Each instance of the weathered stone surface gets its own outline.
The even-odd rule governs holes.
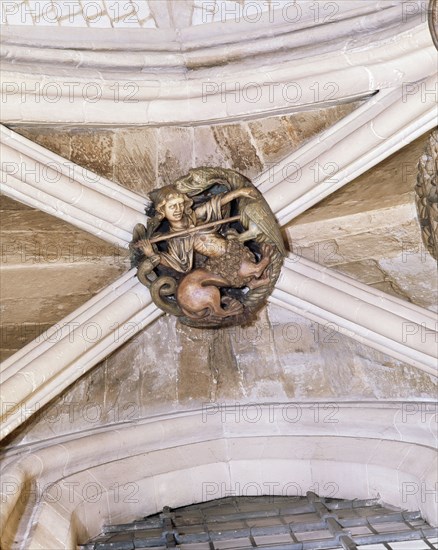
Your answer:
[[[113,179],[114,165],[112,161],[113,141],[113,132],[110,130],[83,129],[85,130],[74,130],[70,132],[70,144],[71,150],[70,159],[75,163],[109,179]]]
[[[248,123],[248,126],[263,157],[264,162],[274,163],[280,160],[290,153],[297,143],[297,138],[293,130],[284,123],[283,117],[270,117],[264,120],[259,120]]]
[[[321,324],[309,321],[277,307],[269,306],[269,318],[274,327],[275,349],[284,373],[288,397],[304,399],[329,398],[333,395],[334,401],[352,399],[407,398],[411,395],[432,396],[435,389],[436,380],[412,367],[406,365],[356,342],[337,332],[335,325],[331,323]]]
[[[176,325],[174,319],[166,316],[138,334],[49,404],[10,440],[15,444],[39,440],[58,434],[77,432],[91,428],[130,421],[173,410],[202,407],[211,404],[229,407],[232,415],[236,404],[261,403],[272,400],[314,402],[322,398],[334,404],[321,412],[321,423],[337,411],[337,402],[347,400],[433,398],[437,392],[436,379],[410,366],[388,357],[338,333],[333,323],[323,325],[309,321],[282,308],[270,305],[260,316],[253,326],[210,331],[189,328]],[[128,337],[133,326],[120,326],[119,338]]]
[[[361,102],[353,102],[347,104],[334,106],[332,107],[299,113],[282,117],[282,122],[286,127],[291,138],[295,146],[294,148],[308,140],[311,137],[328,128],[360,106]]]
[[[291,223],[291,225],[339,218],[355,214],[366,214],[367,210],[383,209],[387,207],[392,208],[398,205],[403,205],[412,200],[405,195],[413,195],[416,178],[418,160],[423,150],[428,135],[419,138],[412,143],[403,148],[328,197],[304,213]],[[415,219],[415,207],[412,212]]]
[[[51,327],[53,323],[46,324],[38,322],[22,322],[14,313],[12,322],[7,322],[5,315],[5,310],[2,310],[2,323],[0,327],[0,347],[1,361],[3,361],[25,345],[36,338],[41,337],[41,342],[43,339],[40,335],[45,331]],[[26,310],[24,310],[24,317],[29,318]],[[17,307],[13,309],[17,312]],[[21,308],[19,311],[23,311]],[[1,304],[6,306],[6,304]]]
[[[285,393],[282,387],[282,371],[276,351],[274,340],[274,332],[266,310],[260,313],[258,321],[249,326],[230,329],[233,350],[242,380],[242,385],[245,397],[251,399],[271,398],[275,396],[279,398],[285,397]]]
[[[193,129],[189,128],[173,127],[159,129],[158,138],[160,145],[158,149],[158,159],[157,176],[158,186],[167,185],[173,183],[175,179],[185,175],[189,169],[193,167]]]
[[[55,130],[51,128],[29,127],[23,127],[19,126],[13,128],[13,130],[34,142],[67,159],[70,159],[71,153],[71,149],[70,136],[68,131],[64,129]]]
[[[114,164],[112,156],[113,152],[113,139],[114,131],[99,128],[87,129],[75,129],[68,127],[59,126],[51,128],[19,127],[14,127],[14,131],[42,146],[79,165],[109,179],[113,179],[113,168]]]
[[[231,125],[222,125],[214,128],[214,134],[217,141],[230,160],[234,169],[251,179],[262,171],[263,165],[258,155],[256,148],[251,142],[249,133],[244,124],[233,124]]]
[[[102,288],[117,278],[129,268],[127,251],[111,245],[95,237],[45,213],[32,209],[4,196],[0,196],[0,213],[2,220],[0,231],[1,264],[0,269],[1,325],[1,346],[3,359],[31,341],[87,301]]]
[[[75,264],[59,268],[55,265],[48,266],[37,269],[1,270],[2,287],[1,294],[4,300],[7,296],[10,300],[19,299],[23,296],[23,289],[26,289],[26,299],[38,298],[42,296],[46,298],[87,292],[90,297],[105,285],[104,282],[114,280],[125,270],[123,266],[112,266],[105,262],[98,264],[79,262]]]
[[[2,225],[1,259],[4,267],[19,264],[29,267],[47,267],[58,263],[69,264],[84,262],[98,263],[104,255],[112,265],[126,263],[127,257],[127,251],[95,238],[74,228],[68,231],[60,231],[60,226],[56,220],[47,220],[38,212],[29,212],[26,216],[26,222],[21,224],[22,216],[5,216],[6,225],[10,221],[20,223],[13,229],[8,229]],[[29,229],[26,229],[26,224],[29,224]]]
[[[193,2],[190,0],[181,0],[177,2],[172,2],[168,4],[170,15],[171,20],[175,28],[183,28],[187,27],[191,25],[192,17],[194,6]],[[154,5],[150,2],[151,10],[155,13]]]
[[[144,196],[156,186],[156,180],[158,153],[157,134],[159,130],[152,128],[145,128],[143,129],[132,129],[128,130],[124,129],[116,130],[114,138],[114,156],[115,160],[114,171],[114,180],[129,189],[139,194]]]
[[[142,418],[158,413],[184,408],[201,407],[207,403],[236,403],[291,400],[311,401],[329,398],[335,407],[339,400],[435,398],[437,386],[430,376],[368,348],[338,333],[334,325],[311,322],[278,307],[268,306],[251,326],[212,331],[193,329],[179,325],[171,316],[162,318],[130,340],[46,407],[10,440],[15,443],[38,440],[53,436]],[[373,286],[431,308],[434,272],[428,256],[422,251],[413,198],[414,160],[422,145],[418,139],[399,156],[395,155],[298,218],[288,226],[287,234],[295,251]],[[327,110],[216,127],[104,130],[113,133],[112,139],[104,142],[103,166],[123,185],[143,195],[155,187],[169,183],[195,165],[219,165],[234,168],[252,177],[303,141],[353,109],[353,104]],[[64,308],[93,291],[109,272],[120,267],[105,244],[94,266],[92,252],[80,255],[81,264],[69,260],[65,253],[58,260],[76,281],[77,293],[61,297],[63,287],[59,276],[49,281],[34,271],[50,273],[51,267],[43,268],[31,257],[33,279],[26,282],[31,294],[22,301],[39,316],[33,326],[22,307],[5,327],[6,353],[26,340],[26,333],[40,330],[59,303]],[[59,238],[63,249],[72,241],[84,244],[80,232],[69,232],[67,239],[53,221],[40,220],[33,210],[19,207],[12,201],[7,208],[6,223],[10,233],[9,243],[28,239],[33,243],[47,242],[48,236]],[[87,133],[78,151],[92,149],[82,157],[85,163],[94,163],[102,134],[98,130],[94,142]],[[119,326],[118,336],[122,342],[133,332],[134,326]],[[53,142],[63,133],[72,131],[52,130]],[[9,308],[13,281],[10,277],[11,286],[5,305]],[[20,255],[11,250],[9,257],[15,262]],[[77,133],[70,141],[78,144],[82,134]],[[51,287],[44,297],[44,280]],[[48,143],[49,132],[42,137]]]
[[[211,365],[209,359],[210,350],[214,343],[215,335],[213,331],[192,329],[178,323],[177,334],[178,365],[177,368],[177,386],[178,398],[182,403],[186,402],[204,400],[211,395],[215,382],[217,385],[217,373],[211,370]]]
[[[411,302],[412,301],[408,295],[403,292],[400,288],[395,282],[390,280],[386,280],[378,283],[374,283],[370,285],[390,295],[396,296],[396,297],[404,299]]]
[[[210,394],[208,400],[214,402],[225,400],[242,398],[245,394],[243,375],[240,366],[239,361],[234,352],[232,337],[232,331],[223,330],[215,332],[209,349],[208,360],[209,368],[213,375]]]
[[[373,284],[382,282],[385,280],[386,274],[379,266],[375,260],[367,259],[366,260],[337,265],[337,270],[351,277],[359,279],[363,283],[372,285]]]
[[[237,365],[237,360],[233,351],[230,331],[220,330],[196,329],[177,323],[176,330],[176,342],[178,353],[177,391],[178,399],[181,403],[200,403],[214,401],[232,395],[238,398],[242,393],[241,373]]]
[[[399,256],[392,258],[383,258],[379,260],[379,265],[385,272],[392,281],[396,281],[399,289],[406,295],[410,297],[411,301],[423,307],[438,311],[438,284],[437,269],[435,261],[428,253],[425,247],[422,244],[414,248],[405,248]]]
[[[203,165],[233,168],[252,178],[297,148],[300,144],[357,108],[360,102],[354,102],[349,104],[294,114],[269,117],[228,125],[220,124],[215,126],[142,128],[94,128],[80,129],[60,126],[48,128],[20,127],[13,128],[26,137],[78,164],[112,180],[144,196],[153,188],[170,183],[187,172],[190,168]],[[179,5],[169,14],[167,8],[161,17],[186,17],[186,9]]]
[[[423,136],[335,193],[288,224],[286,234],[294,252],[324,265],[331,266],[363,282],[424,307],[436,309],[437,276],[435,262],[422,245],[420,228],[417,219],[413,191],[416,180],[416,166],[426,138]]]
[[[221,144],[216,140],[215,135],[214,128],[205,126],[194,127],[194,166],[220,166],[226,168],[232,168],[232,164],[226,152],[222,150]]]
[[[248,126],[266,165],[268,166],[279,161],[296,149],[311,137],[328,128],[360,106],[361,102],[353,102],[348,104],[290,115],[271,117],[248,122]]]
[[[149,0],[148,3],[149,8],[158,28],[171,28],[172,24],[169,12],[170,12],[170,8],[167,3],[160,0]]]
[[[105,392],[107,396],[107,410],[113,409],[118,410],[120,415],[125,414],[129,403],[128,413],[137,417],[144,416],[149,403],[151,410],[164,412],[172,408],[177,403],[177,393],[176,386],[177,374],[175,370],[175,365],[177,361],[178,348],[175,344],[175,329],[173,320],[168,317],[164,317],[155,322],[151,327],[142,331],[120,349],[106,359],[106,371]],[[119,327],[120,340],[126,339],[134,327],[128,324]],[[129,368],[120,368],[121,363]],[[95,400],[99,399],[98,395],[94,395]],[[107,422],[104,418],[103,423]]]

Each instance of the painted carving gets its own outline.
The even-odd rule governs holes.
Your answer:
[[[132,262],[138,269],[137,276],[150,290],[154,303],[165,311],[178,316],[183,323],[198,327],[216,327],[247,323],[265,303],[278,278],[285,253],[282,237],[274,215],[261,194],[248,179],[233,170],[203,167],[192,170],[174,183],[150,193],[149,219],[146,227],[140,223],[136,225],[131,244]]]
[[[428,251],[434,258],[438,260],[438,168],[438,131],[434,130],[430,135],[418,164],[417,183],[415,187],[417,212],[422,234],[423,241]]]
[[[438,0],[430,0],[428,8],[428,14],[429,12],[428,20],[430,32],[436,49],[438,49]]]

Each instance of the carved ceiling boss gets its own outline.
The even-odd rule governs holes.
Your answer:
[[[217,327],[248,322],[265,303],[280,273],[285,251],[281,234],[275,218],[263,196],[244,176],[231,169],[201,167],[193,170],[173,184],[153,191],[149,196],[151,202],[145,211],[149,218],[147,225],[137,224],[131,241],[132,262],[138,269],[137,276],[150,290],[153,301],[165,311],[178,316],[183,323],[197,327]]]
[[[436,130],[431,133],[425,147],[423,155],[421,156],[418,164],[417,183],[415,188],[416,196],[416,203],[423,241],[429,253],[438,261],[438,155],[438,131]]]

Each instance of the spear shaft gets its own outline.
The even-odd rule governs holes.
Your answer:
[[[176,232],[164,234],[154,238],[149,241],[152,243],[156,243],[165,240],[198,232],[204,229],[211,228],[215,226],[240,220],[240,215],[227,218],[213,222],[187,229]]]

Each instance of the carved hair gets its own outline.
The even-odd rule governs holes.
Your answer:
[[[186,194],[182,193],[173,185],[168,185],[156,190],[155,190],[150,193],[150,197],[153,202],[154,207],[158,217],[163,220],[164,216],[164,207],[167,201],[174,198],[183,198],[184,202],[184,214],[189,216],[192,214],[192,210],[193,200],[189,198]]]

